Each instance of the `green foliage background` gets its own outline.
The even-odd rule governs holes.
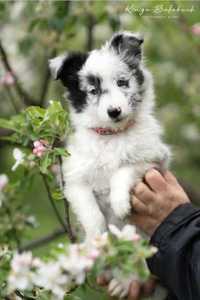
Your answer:
[[[165,139],[171,146],[173,153],[172,169],[187,188],[191,194],[194,202],[200,201],[200,151],[200,83],[200,36],[192,34],[192,26],[200,21],[200,3],[195,1],[75,1],[19,1],[0,1],[0,40],[5,49],[11,65],[18,77],[19,83],[29,96],[25,98],[17,92],[15,86],[8,87],[0,85],[0,117],[9,117],[31,104],[45,107],[50,99],[60,100],[65,108],[67,107],[63,96],[64,91],[59,83],[50,79],[47,64],[48,59],[58,54],[72,50],[87,51],[99,46],[117,30],[130,30],[144,33],[145,42],[144,49],[146,63],[154,75],[156,98],[156,113],[165,128]],[[19,197],[22,204],[28,205],[30,213],[35,215],[39,224],[38,228],[27,230],[25,242],[50,232],[58,225],[47,199],[43,184],[39,177],[33,177],[30,185],[23,190]],[[6,141],[0,141],[0,173],[7,173],[13,180],[25,175],[20,169],[13,173],[10,168],[13,164],[12,148]],[[141,16],[134,8],[140,8],[171,7],[189,7],[194,6],[194,12],[163,13],[159,14],[144,12]],[[93,291],[88,292],[80,291],[82,299],[100,299],[104,297]],[[47,252],[49,245],[35,251],[40,254]],[[4,74],[5,66],[1,60],[0,65],[0,77]],[[64,205],[57,200],[61,213]],[[0,134],[4,136],[4,131],[0,130]]]

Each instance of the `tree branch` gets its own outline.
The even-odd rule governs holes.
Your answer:
[[[76,240],[76,238],[73,232],[70,219],[69,207],[69,203],[67,199],[64,196],[63,201],[64,199],[65,211],[65,219],[67,224],[69,237],[72,242],[75,242]],[[62,169],[62,159],[60,155],[59,158],[59,164],[61,180],[61,187],[62,191],[64,191],[64,187],[65,185]]]
[[[3,65],[4,65],[5,69],[9,72],[11,72],[13,77],[14,77],[15,83],[15,87],[18,94],[21,99],[22,97],[23,102],[25,106],[29,105],[33,105],[36,103],[34,99],[31,98],[28,94],[23,88],[21,85],[19,80],[17,76],[12,68],[8,59],[8,57],[6,51],[3,46],[1,40],[0,42],[0,53]]]
[[[188,194],[189,198],[193,204],[200,206],[200,192],[187,182],[181,179],[179,181],[181,185],[186,192]]]
[[[49,243],[58,238],[66,233],[66,230],[64,228],[60,228],[55,230],[51,233],[42,237],[32,241],[23,246],[18,249],[20,253],[21,252],[28,251],[28,250],[32,250],[39,247],[44,246],[44,245]]]
[[[88,22],[87,25],[87,36],[86,47],[86,51],[91,51],[93,47],[94,43],[94,39],[93,32],[95,24],[95,19],[93,15],[89,13],[88,15],[87,22]]]
[[[9,99],[12,106],[15,112],[15,113],[19,113],[20,111],[20,110],[17,104],[16,103],[14,98],[12,92],[9,87],[5,87],[8,99]]]
[[[66,232],[68,233],[68,229],[67,226],[63,220],[59,212],[51,195],[51,192],[48,184],[47,179],[45,175],[41,173],[42,178],[46,189],[49,201],[53,209],[58,221],[61,225],[65,231]]]
[[[40,106],[44,106],[46,94],[47,94],[50,81],[51,76],[48,63],[48,60],[53,57],[56,56],[56,51],[57,53],[56,49],[53,49],[48,57],[45,58],[45,64],[44,62],[45,68],[45,70],[43,78],[44,78],[41,88],[41,92],[39,97],[40,101],[39,104]]]
[[[21,291],[17,290],[16,289],[15,294],[22,299],[27,300],[36,300],[36,298],[34,297],[27,296],[22,293]]]
[[[48,65],[48,63],[45,70],[44,78],[41,89],[41,92],[39,97],[40,101],[39,105],[42,107],[43,107],[45,102],[45,98],[47,93],[50,81],[50,73]]]
[[[4,203],[5,210],[6,212],[11,225],[12,230],[16,244],[18,248],[20,247],[21,243],[20,239],[19,239],[17,230],[13,221],[13,216],[10,206]]]

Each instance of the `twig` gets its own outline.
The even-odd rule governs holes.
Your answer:
[[[200,194],[199,190],[195,189],[191,184],[190,186],[190,183],[185,181],[181,179],[177,180],[179,181],[181,185],[188,195],[192,203],[198,206],[200,205]]]
[[[8,98],[9,99],[12,106],[16,114],[17,113],[20,111],[20,110],[17,105],[13,96],[12,92],[9,87],[6,87],[6,91]]]
[[[44,106],[46,94],[47,94],[50,81],[51,76],[48,64],[48,60],[53,57],[56,56],[56,51],[57,53],[56,49],[53,49],[50,54],[49,57],[45,58],[45,64],[44,62],[45,67],[44,78],[41,88],[41,92],[39,97],[40,101],[39,104],[40,106]]]
[[[86,51],[91,51],[93,47],[94,41],[93,31],[94,29],[95,23],[95,19],[93,15],[92,14],[88,14],[87,23],[88,21],[87,26],[87,36],[86,47]]]
[[[67,226],[63,220],[57,208],[53,199],[52,198],[50,189],[48,184],[47,179],[45,175],[41,173],[41,175],[43,179],[44,184],[46,189],[49,201],[52,207],[57,218],[57,219],[65,231],[66,232],[68,232],[68,230]]]
[[[68,201],[64,196],[63,201],[64,199],[65,211],[65,219],[67,224],[69,237],[72,242],[75,242],[76,240],[76,238],[72,230],[71,222],[70,220],[69,203]],[[63,192],[64,190],[64,188],[65,184],[63,175],[62,166],[62,159],[60,155],[59,157],[59,164],[61,180],[61,187]]]
[[[41,89],[41,93],[39,97],[40,101],[39,105],[42,107],[43,107],[45,102],[45,98],[47,93],[50,81],[50,73],[49,69],[48,64],[47,64],[44,77],[43,83]]]
[[[11,134],[13,133],[13,131],[9,129],[1,128],[0,129],[0,137],[6,137]]]
[[[35,249],[36,248],[43,246],[58,238],[66,233],[66,230],[64,228],[60,228],[55,230],[51,233],[42,237],[32,241],[29,243],[19,248],[19,252],[21,252]]]
[[[13,221],[13,218],[11,210],[9,206],[10,205],[8,205],[4,203],[5,209],[10,222],[11,226],[14,236],[14,238],[16,242],[18,248],[20,248],[21,243],[17,233],[17,231],[15,227],[15,225]]]
[[[33,297],[27,296],[23,294],[18,290],[17,291],[16,289],[15,294],[21,298],[21,299],[28,300],[34,300],[37,298]]]
[[[17,76],[12,68],[8,59],[7,53],[6,52],[3,46],[1,40],[0,42],[0,53],[2,60],[2,62],[5,68],[8,72],[11,72],[13,77],[14,77],[15,83],[15,87],[18,94],[21,99],[22,97],[23,102],[25,106],[29,105],[33,105],[35,104],[35,100],[30,97],[27,92],[23,89]]]

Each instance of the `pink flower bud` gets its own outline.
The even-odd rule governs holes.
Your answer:
[[[44,154],[43,153],[42,151],[37,151],[37,154],[35,154],[39,157],[40,157]]]
[[[0,177],[0,191],[2,191],[7,184],[9,180],[8,179],[7,175],[3,174],[1,174]]]
[[[37,149],[39,152],[43,152],[47,149],[42,145],[41,145],[37,147]]]
[[[38,141],[34,141],[33,145],[35,146],[33,147],[38,147],[42,145],[40,141],[36,140]]]
[[[95,260],[99,257],[100,253],[100,251],[96,249],[93,249],[89,254],[89,256],[88,257],[93,260]]]
[[[15,80],[11,72],[7,72],[4,77],[4,84],[7,85],[13,85],[15,82]]]
[[[200,23],[196,23],[198,24],[194,24],[191,29],[192,33],[195,35],[200,36]]]
[[[34,148],[32,152],[34,152],[32,153],[36,155],[38,151],[37,148]]]
[[[134,234],[132,240],[135,242],[140,240],[141,238],[142,237],[138,234]]]

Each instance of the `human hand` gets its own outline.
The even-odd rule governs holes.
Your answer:
[[[127,300],[139,300],[145,297],[151,296],[155,289],[157,280],[153,277],[152,276],[149,280],[143,283],[140,282],[134,279],[130,285],[128,296]],[[97,283],[101,286],[107,288],[109,283],[109,279],[105,277],[107,276],[102,275],[97,278]],[[112,297],[111,299],[113,299]],[[108,292],[109,294],[109,291]]]
[[[155,231],[164,220],[174,209],[183,204],[190,202],[188,197],[174,176],[171,172],[167,171],[162,175],[156,169],[152,169],[147,172],[145,176],[144,181],[138,184],[130,194],[133,194],[132,198],[133,212],[132,216],[130,218],[131,223],[132,223],[151,236],[152,236]]]

